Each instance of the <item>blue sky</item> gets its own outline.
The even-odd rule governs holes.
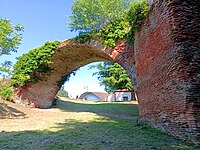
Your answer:
[[[69,20],[68,18],[71,14],[71,10],[70,8],[73,3],[73,0],[0,0],[0,18],[9,18],[14,25],[19,24],[24,25],[24,30],[22,43],[19,48],[17,53],[13,53],[9,56],[2,56],[0,61],[7,60],[11,60],[12,62],[16,62],[15,58],[20,56],[24,53],[26,53],[31,49],[38,47],[47,41],[53,41],[57,40],[62,41],[74,37],[78,34],[70,31],[67,24]],[[84,66],[77,72],[76,76],[72,76],[69,81],[65,84],[65,89],[74,97],[78,95],[87,90],[84,87],[88,86],[88,91],[104,91],[103,88],[99,86],[99,82],[95,76],[92,76],[92,73],[97,70],[88,70],[88,66]]]

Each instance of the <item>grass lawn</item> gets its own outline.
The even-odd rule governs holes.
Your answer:
[[[191,143],[189,144],[161,132],[157,130],[153,129],[146,125],[137,123],[138,113],[138,104],[131,102],[108,103],[104,102],[87,102],[76,100],[61,99],[57,101],[57,105],[50,109],[42,110],[34,110],[26,109],[25,111],[19,110],[25,117],[15,118],[5,118],[0,119],[0,123],[5,123],[5,126],[0,126],[0,150],[49,150],[126,150],[196,150],[200,149],[197,145]],[[33,118],[35,120],[27,120]],[[32,114],[29,114],[30,110]],[[26,122],[27,124],[22,124]]]

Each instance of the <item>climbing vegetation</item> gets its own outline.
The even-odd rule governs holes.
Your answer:
[[[128,22],[123,20],[117,20],[113,22],[111,22],[105,27],[99,30],[98,34],[96,35],[102,39],[101,42],[103,45],[107,45],[112,47],[116,45],[117,42],[125,38],[125,37],[128,33],[129,31]]]
[[[96,33],[96,31],[92,31],[88,32],[83,32],[78,35],[80,36],[75,37],[76,41],[81,44],[88,42],[90,42],[90,40],[94,38],[94,36]]]
[[[29,52],[19,57],[17,62],[14,66],[14,72],[12,76],[12,82],[14,83],[16,83],[20,86],[22,86],[27,83],[34,83],[40,80],[42,80],[43,75],[52,71],[52,68],[48,67],[50,66],[48,65],[53,63],[50,59],[53,54],[54,54],[54,50],[58,47],[59,42],[57,41],[53,42],[46,42],[45,44],[38,48],[30,50]],[[30,79],[31,77],[31,81]]]
[[[12,85],[10,83],[10,79],[8,77],[11,75],[12,71],[11,66],[12,68],[12,63],[9,61],[5,61],[5,62],[0,64],[0,76],[4,78],[0,78],[0,97],[4,100],[12,101],[13,89]]]
[[[146,17],[148,13],[149,7],[148,2],[147,0],[144,0],[140,1],[135,1],[131,6],[127,14],[126,18],[129,23],[130,30],[129,31],[127,35],[126,41],[127,40],[129,44],[133,45],[134,43],[134,34],[138,29],[138,28],[142,23],[142,22]]]
[[[73,26],[73,19],[71,23],[70,23],[72,30],[80,31],[78,32],[80,33],[78,37],[76,37],[77,41],[77,42],[82,43],[92,40],[92,39],[99,40],[103,45],[107,45],[112,47],[116,45],[120,40],[126,40],[129,44],[133,45],[134,41],[134,34],[138,28],[141,24],[143,20],[146,16],[148,12],[149,8],[148,2],[147,0],[144,0],[140,1],[134,1],[130,6],[129,8],[127,4],[125,11],[118,16],[119,17],[114,17],[109,19],[100,26],[96,28],[88,26],[84,28],[84,22],[82,22],[83,24],[79,29],[79,26]],[[78,10],[74,9],[72,9],[75,15]],[[85,13],[85,17],[90,17],[90,13],[86,14]],[[98,19],[98,15],[97,13],[95,17],[97,21]],[[93,7],[90,8],[91,13],[93,8]],[[116,6],[112,6],[112,8],[114,7]],[[102,7],[98,8],[101,9],[101,8]],[[82,8],[80,9],[85,9],[83,8]],[[130,0],[129,3],[130,5]]]

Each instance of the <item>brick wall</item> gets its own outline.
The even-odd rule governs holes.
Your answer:
[[[166,131],[173,135],[184,138],[199,138],[200,130],[199,131],[200,125],[200,81],[200,48],[199,44],[200,32],[200,11],[199,6],[196,1],[166,0],[159,0],[155,1],[147,18],[135,36],[135,46],[137,81],[139,105],[141,120],[148,123],[153,126],[159,128],[164,131]]]

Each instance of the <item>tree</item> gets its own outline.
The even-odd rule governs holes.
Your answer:
[[[91,39],[100,40],[102,45],[106,45],[112,47],[116,45],[120,40],[126,40],[130,45],[134,45],[134,34],[148,13],[149,5],[147,0],[135,0],[137,1],[129,0],[75,0],[73,5],[71,9],[73,13],[70,17],[70,21],[69,25],[73,31],[79,31],[79,36],[75,37],[77,42],[82,43],[89,42]]]
[[[12,51],[13,52],[17,52],[18,47],[21,43],[22,36],[21,32],[23,31],[23,26],[19,25],[13,26],[9,19],[1,19],[0,17],[0,57],[3,55],[10,55]],[[6,61],[0,64],[0,76],[3,77],[0,82],[0,95],[3,99],[7,100],[11,100],[11,97],[13,93],[13,88],[11,85],[7,85],[6,82],[6,81],[4,78],[6,78],[10,76],[12,71],[12,62],[6,60]]]
[[[12,51],[13,52],[17,52],[18,47],[21,43],[22,37],[23,26],[19,25],[12,25],[12,24],[9,19],[0,19],[0,56],[5,55],[10,55]],[[0,75],[4,77],[6,77],[10,75],[12,64],[10,61],[6,61],[0,64]]]
[[[0,76],[4,78],[6,78],[10,76],[12,72],[12,62],[10,61],[6,61],[8,60],[4,61],[4,62],[0,64]]]
[[[122,89],[126,88],[127,89],[132,90],[133,86],[132,88],[131,80],[128,76],[126,72],[119,64],[110,62],[103,62],[105,63],[100,63],[96,65],[91,66],[90,68],[96,68],[99,70],[92,75],[97,75],[100,82],[100,84],[105,86],[105,90],[109,93],[110,93],[117,89]]]
[[[111,21],[114,21],[122,18],[127,11],[130,5],[132,0],[74,0],[74,4],[71,8],[72,10],[72,16],[70,16],[70,21],[69,25],[73,32],[74,31],[88,32],[93,30],[97,30],[103,27]]]
[[[69,97],[68,94],[69,93],[65,90],[64,89],[63,85],[57,94],[57,96],[62,97]]]
[[[0,56],[5,55],[3,54],[8,55],[10,55],[12,51],[13,52],[17,52],[18,47],[21,43],[22,36],[21,32],[23,31],[23,26],[19,25],[11,25],[13,24],[9,21],[11,20],[5,19],[0,19]]]

